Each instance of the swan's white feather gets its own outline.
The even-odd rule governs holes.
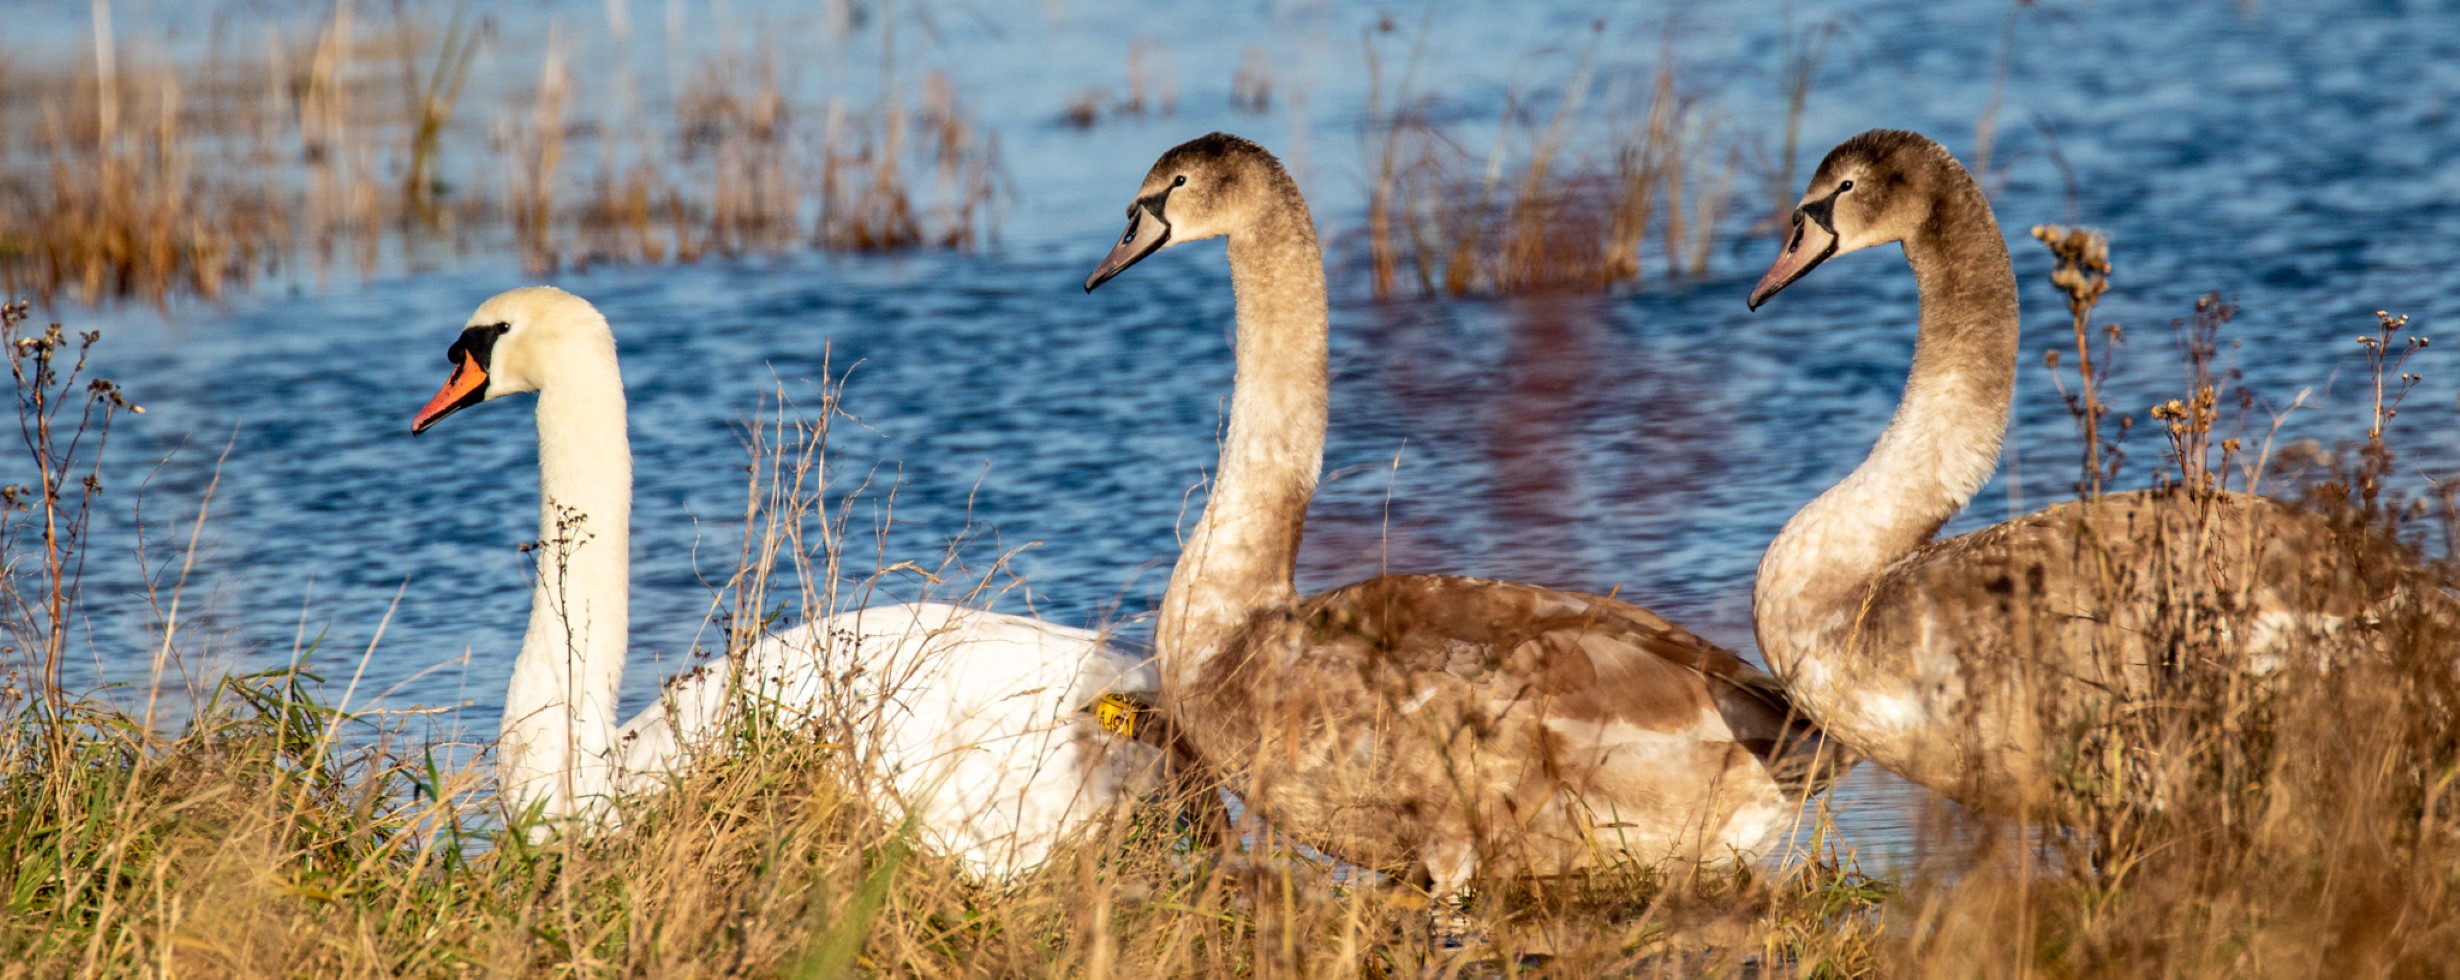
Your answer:
[[[913,603],[849,611],[764,639],[743,662],[739,689],[733,663],[721,657],[667,681],[659,701],[623,726],[618,743],[627,789],[646,789],[693,754],[717,749],[738,705],[765,705],[785,724],[817,724],[852,737],[849,749],[894,797],[931,847],[960,858],[977,874],[1000,879],[1038,864],[1072,832],[1121,798],[1149,790],[1158,778],[1159,752],[1146,745],[1106,736],[1082,708],[1104,691],[1151,692],[1158,686],[1150,663],[1099,642],[1099,634],[1022,617],[935,603]]]

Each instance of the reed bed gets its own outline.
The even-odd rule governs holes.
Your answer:
[[[191,294],[211,299],[247,282],[289,233],[294,212],[275,189],[202,159],[192,127],[198,116],[175,72],[124,66],[104,75],[65,80],[10,74],[4,98],[12,102],[76,105],[72,113],[45,113],[37,125],[8,132],[8,156],[25,158],[0,175],[0,280],[12,294],[25,293],[44,299],[63,289],[89,301],[109,296]]]
[[[804,248],[851,251],[976,247],[991,239],[1009,188],[996,129],[977,117],[944,71],[899,69],[898,14],[838,12],[840,46],[872,32],[884,70],[877,84],[813,95],[791,67],[841,60],[842,47],[815,54],[771,38],[670,64],[666,106],[645,105],[622,33],[585,43],[569,30],[513,41],[466,8],[400,3],[378,18],[338,1],[310,31],[224,41],[185,61],[102,32],[74,64],[18,63],[0,81],[0,104],[17,108],[0,179],[0,284],[42,302],[213,298],[301,257],[319,279],[335,267],[368,275],[396,255],[425,267],[438,255],[513,251],[532,274],[600,263],[677,261]],[[1600,289],[1706,276],[1742,179],[1755,169],[1790,184],[1798,129],[1830,28],[1789,31],[1779,67],[1790,108],[1781,137],[1740,128],[1718,109],[1718,90],[1682,72],[1670,30],[1651,71],[1599,71],[1604,26],[1579,39],[1563,73],[1512,97],[1496,120],[1469,120],[1417,70],[1433,14],[1407,32],[1385,19],[1363,41],[1373,90],[1358,132],[1371,174],[1363,234],[1375,295],[1457,296]],[[1068,125],[1175,113],[1179,92],[1168,50],[1141,37],[1128,44],[1116,82],[1084,88],[1058,115]],[[1231,106],[1250,115],[1272,110],[1274,65],[1256,49],[1229,80]]]
[[[1371,286],[1378,299],[1408,291],[1427,296],[1497,295],[1641,285],[1654,274],[1672,280],[1705,278],[1755,135],[1738,140],[1717,108],[1713,93],[1682,78],[1671,33],[1660,43],[1655,67],[1645,74],[1602,77],[1597,65],[1607,34],[1601,22],[1551,90],[1551,106],[1515,91],[1483,145],[1471,145],[1443,120],[1460,117],[1438,94],[1421,89],[1418,74],[1431,19],[1407,36],[1387,18],[1363,42],[1371,92],[1362,135],[1370,176],[1365,241]],[[1798,82],[1806,99],[1815,56]]]
[[[17,61],[0,81],[0,101],[11,108],[0,157],[0,285],[42,303],[218,297],[300,256],[318,277],[337,265],[370,275],[388,255],[513,250],[533,273],[597,262],[675,261],[795,248],[860,251],[972,247],[988,237],[1006,193],[996,145],[942,73],[889,76],[871,98],[837,94],[813,102],[782,67],[799,57],[771,42],[697,57],[678,82],[670,121],[644,117],[624,50],[589,50],[564,32],[511,51],[488,17],[397,3],[390,18],[369,18],[340,1],[302,37],[274,30],[256,47],[224,39],[186,60],[113,38],[101,4],[93,46],[71,65]]]

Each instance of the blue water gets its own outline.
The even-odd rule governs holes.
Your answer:
[[[1016,192],[994,245],[976,253],[781,257],[555,276],[608,313],[621,342],[636,459],[634,662],[625,687],[636,703],[705,637],[711,591],[734,566],[744,485],[738,427],[777,386],[813,408],[826,364],[851,373],[831,448],[833,495],[870,480],[853,525],[872,527],[886,487],[897,492],[886,556],[933,566],[952,548],[978,573],[1004,554],[1020,585],[1000,602],[1064,622],[1147,630],[1229,392],[1231,296],[1218,244],[1172,249],[1088,297],[1078,289],[1154,155],[1216,127],[1253,136],[1289,156],[1334,247],[1333,428],[1299,577],[1311,589],[1392,569],[1470,573],[1631,595],[1717,641],[1749,650],[1748,583],[1761,549],[1789,514],[1856,464],[1892,409],[1912,347],[1913,283],[1892,249],[1841,259],[1753,315],[1742,298],[1776,246],[1746,233],[1772,192],[1746,173],[1707,278],[1600,295],[1374,303],[1364,288],[1361,41],[1381,9],[1358,4],[1068,2],[933,11],[903,57],[948,68],[1001,145]],[[2212,289],[2241,304],[2227,358],[2275,407],[2312,388],[2284,435],[2333,443],[2363,431],[2356,338],[2380,308],[2409,312],[2430,335],[2451,311],[2449,241],[2460,238],[2460,126],[2460,11],[2421,3],[2050,4],[2020,15],[1991,178],[2026,291],[2026,362],[2008,465],[1957,526],[1996,521],[2066,493],[2078,444],[2038,353],[2070,341],[2029,224],[2079,220],[2110,232],[2118,269],[2102,314],[2130,331],[2108,400],[2127,413],[2181,390],[2167,325]],[[153,579],[167,588],[204,489],[220,476],[181,610],[180,661],[199,674],[286,659],[303,634],[338,687],[366,658],[359,699],[456,709],[421,721],[434,732],[489,731],[529,602],[518,543],[536,536],[532,420],[520,400],[480,406],[413,442],[406,421],[444,377],[443,351],[478,301],[524,280],[510,256],[482,249],[429,272],[270,287],[212,306],[58,313],[107,332],[97,363],[149,409],[116,430],[107,548],[94,555],[88,670],[118,681],[143,677],[152,652],[128,506],[142,492]],[[1803,175],[1826,145],[1875,125],[1921,129],[1970,158],[1976,118],[1990,101],[2006,3],[1798,4],[1795,19],[1841,21],[1803,122]],[[1420,85],[1443,94],[1472,146],[1509,96],[1547,101],[1602,15],[1601,87],[1647,77],[1668,19],[1660,4],[1461,3],[1437,7]],[[1673,48],[1730,133],[1775,133],[1779,4],[1757,4],[1675,18]],[[695,48],[757,33],[817,54],[796,77],[805,92],[876,76],[864,43],[830,46],[812,4],[681,4]],[[1117,85],[1130,38],[1159,41],[1177,111],[1074,130],[1056,118],[1085,84]],[[2460,469],[2452,367],[2431,350],[2395,435],[2412,482]],[[1920,795],[1867,769],[1836,794],[1854,843],[1877,855],[1901,853]],[[603,3],[508,7],[492,59],[517,59],[550,21],[578,46],[604,42]],[[1250,46],[1268,51],[1279,80],[1271,113],[1241,116],[1225,104],[1231,74]],[[664,65],[661,5],[633,3],[634,64]],[[123,38],[187,15],[122,5]],[[2132,481],[2159,462],[2149,431],[2136,433]],[[83,14],[28,35],[75,44]],[[1392,10],[1406,33],[1421,10]]]

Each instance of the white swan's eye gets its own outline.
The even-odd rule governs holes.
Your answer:
[[[1841,193],[1852,190],[1855,185],[1854,181],[1849,179],[1842,182],[1838,188],[1838,193]]]

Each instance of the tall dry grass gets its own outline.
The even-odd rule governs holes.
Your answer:
[[[443,135],[457,109],[477,48],[481,26],[468,21],[465,7],[457,4],[440,36],[430,64],[422,74],[418,53],[408,45],[401,46],[400,60],[404,101],[410,105],[408,162],[403,179],[402,200],[409,219],[433,224],[437,220],[436,197],[445,189],[439,170]],[[396,6],[396,18],[407,20],[406,7]],[[405,23],[399,30],[404,34],[411,33]]]

